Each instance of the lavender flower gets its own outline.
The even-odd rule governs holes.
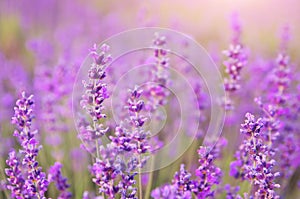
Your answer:
[[[116,194],[120,193],[119,192],[119,188],[116,184],[115,186],[115,181],[119,174],[121,174],[122,166],[117,162],[115,157],[116,157],[118,153],[114,147],[113,145],[109,144],[106,149],[102,146],[100,146],[100,152],[102,159],[96,159],[96,161],[91,168],[91,173],[94,177],[93,180],[94,183],[99,186],[99,193],[103,193],[107,195],[110,198],[115,198]]]
[[[132,141],[137,144],[136,145],[133,151],[137,154],[143,154],[149,151],[150,147],[147,140],[147,135],[148,137],[149,132],[144,132],[143,127],[147,119],[141,112],[144,108],[144,101],[140,99],[143,91],[136,87],[132,90],[129,90],[130,96],[127,102],[127,104],[126,108],[128,109],[129,119],[130,124],[132,128]]]
[[[232,187],[228,184],[227,183],[224,187],[224,189],[226,193],[226,199],[242,199],[242,198],[238,193],[238,192],[240,188],[241,187],[236,186],[238,187]]]
[[[268,146],[270,158],[276,157],[280,157],[281,161],[278,161],[279,165],[281,169],[281,178],[291,175],[292,163],[295,157],[296,143],[293,142],[295,135],[294,131],[289,126],[292,114],[291,99],[293,95],[289,90],[292,78],[291,73],[291,68],[290,59],[287,53],[287,43],[289,36],[288,28],[284,28],[282,36],[282,42],[280,52],[277,57],[275,66],[272,71],[270,76],[270,80],[268,85],[267,98],[263,104],[262,100],[260,98],[256,100],[262,110],[264,114],[263,118],[265,122],[265,128],[268,129],[264,132],[264,136]]]
[[[255,192],[255,197],[262,198],[278,198],[275,192],[275,189],[281,186],[275,182],[275,178],[279,176],[278,172],[274,173],[273,168],[276,163],[274,159],[269,159],[271,158],[268,145],[265,143],[262,130],[264,126],[264,121],[260,118],[256,120],[254,116],[247,112],[245,122],[242,126],[240,132],[246,136],[246,137],[236,154],[237,161],[232,162],[231,167],[231,175],[237,178],[241,178],[243,180],[248,180],[253,184],[253,188]]]
[[[229,95],[234,92],[240,88],[239,82],[240,78],[240,74],[242,69],[247,63],[247,58],[244,47],[243,46],[240,41],[241,27],[240,23],[239,23],[236,15],[233,15],[232,24],[232,28],[234,32],[234,35],[232,40],[232,44],[230,45],[228,50],[223,51],[224,54],[227,58],[227,60],[223,62],[226,68],[225,72],[227,73],[228,77],[225,78],[224,81],[225,90],[227,91],[227,95]],[[228,96],[225,100],[224,104],[226,110],[230,110],[233,109],[231,98]]]
[[[50,167],[48,177],[48,181],[51,182],[55,182],[57,188],[60,192],[60,195],[57,197],[60,199],[68,199],[72,197],[72,194],[68,191],[67,190],[70,186],[67,182],[67,178],[63,177],[61,172],[62,164],[58,162],[57,162],[52,166]]]
[[[214,197],[214,190],[212,190],[212,186],[215,185],[219,184],[222,176],[222,172],[220,168],[219,168],[214,164],[214,160],[219,156],[218,151],[218,147],[215,147],[211,149],[209,147],[205,147],[201,146],[198,151],[199,157],[200,155],[199,161],[199,165],[200,165],[196,171],[195,170],[195,174],[197,177],[197,181],[196,179],[193,191],[197,197],[198,198]]]
[[[183,163],[180,167],[180,172],[176,172],[173,179],[173,182],[172,182],[175,188],[175,193],[178,199],[179,198],[191,198],[192,194],[192,192],[191,192],[194,187],[194,183],[191,179],[192,174],[185,170],[185,167]]]
[[[136,172],[126,172],[122,174],[121,181],[120,180],[119,185],[121,196],[122,199],[137,199],[136,195],[137,193],[137,188],[135,187],[136,183],[136,180],[134,179],[137,174]]]
[[[10,167],[6,169],[5,168],[5,172],[8,177],[8,182],[7,189],[11,191],[11,197],[14,198],[24,198],[24,186],[25,180],[22,173],[21,168],[22,165],[21,164],[20,159],[15,155],[17,155],[15,151],[11,151],[9,154],[9,158],[6,160],[6,164]]]
[[[168,72],[169,62],[168,54],[166,49],[166,37],[164,36],[160,36],[159,34],[155,34],[155,38],[153,42],[155,65],[154,69],[152,70],[151,71],[151,81],[156,84],[154,85],[150,85],[145,95],[149,101],[147,105],[146,109],[152,111],[152,112],[156,110],[158,106],[162,106],[166,104],[167,102],[167,98],[170,94],[168,90],[166,89],[167,87],[170,83],[169,76]]]
[[[102,105],[105,99],[109,97],[106,84],[101,81],[105,78],[106,74],[104,70],[105,66],[111,61],[111,59],[110,55],[106,55],[108,52],[109,48],[108,46],[104,44],[101,48],[101,52],[97,54],[96,47],[95,45],[93,49],[91,49],[91,54],[94,58],[94,62],[91,67],[88,74],[89,78],[89,82],[83,81],[83,82],[86,92],[81,102],[82,107],[89,113],[95,123],[98,120],[106,117],[106,115],[102,112],[104,107]]]
[[[180,167],[180,171],[175,173],[174,177],[172,181],[172,184],[167,184],[161,187],[157,188],[152,191],[151,196],[155,199],[180,198],[183,199],[188,199],[192,198],[192,190],[194,187],[194,183],[191,179],[191,175],[192,176],[189,172],[185,170],[185,167],[183,163]]]
[[[25,91],[22,94],[22,98],[17,101],[16,104],[14,117],[12,119],[12,123],[16,124],[20,131],[14,131],[14,135],[18,138],[22,148],[19,153],[23,155],[23,158],[21,164],[23,169],[26,168],[23,175],[24,183],[22,193],[22,197],[27,198],[45,198],[43,194],[47,191],[48,183],[45,173],[42,172],[42,168],[38,166],[38,163],[36,159],[39,151],[42,148],[40,147],[36,137],[37,131],[33,131],[31,128],[32,124],[32,121],[34,117],[33,112],[34,101],[33,100],[33,95],[26,97]],[[16,172],[16,173],[9,172],[9,178],[11,178],[11,175],[20,176],[20,172],[16,168],[11,171]],[[18,166],[12,164],[11,161],[16,161],[14,153],[12,153],[8,162],[8,164],[14,166]],[[15,186],[11,184],[10,186]]]
[[[126,169],[123,169],[122,176],[119,186],[122,198],[136,198],[136,194],[137,190],[134,186],[136,183],[133,176],[137,175],[136,169],[141,169],[146,162],[146,158],[142,158],[141,155],[146,153],[150,151],[150,146],[148,142],[148,132],[145,132],[143,128],[145,123],[147,119],[143,114],[144,107],[144,102],[141,98],[143,91],[137,88],[136,86],[133,90],[129,90],[129,96],[125,106],[128,112],[128,119],[124,121],[124,123],[116,127],[115,134],[114,136],[110,136],[113,145],[117,150],[119,154],[122,154],[126,157],[130,156],[129,162],[127,164]]]
[[[97,51],[97,46],[95,45],[91,50],[91,54],[94,60],[88,72],[88,76],[89,78],[88,82],[83,81],[84,86],[86,90],[84,94],[80,103],[83,109],[89,114],[93,121],[92,125],[90,125],[84,121],[79,124],[79,128],[80,132],[79,136],[84,142],[92,145],[90,151],[94,150],[93,148],[98,147],[98,143],[95,143],[96,146],[94,147],[94,144],[90,144],[95,140],[98,142],[97,140],[105,134],[108,130],[108,128],[104,127],[103,124],[99,123],[99,120],[106,118],[106,114],[103,112],[104,108],[103,104],[104,100],[108,98],[109,96],[107,89],[107,85],[103,81],[106,75],[104,70],[107,65],[111,61],[111,57],[108,53],[110,47],[105,44],[100,47],[101,51],[99,54]],[[99,158],[99,152],[97,148],[97,155]]]
[[[170,199],[176,198],[175,194],[176,190],[176,188],[172,185],[167,184],[161,187],[159,187],[155,189],[151,192],[151,196],[155,199],[168,199],[172,198]]]

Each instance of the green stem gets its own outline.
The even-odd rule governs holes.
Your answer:
[[[155,163],[155,158],[153,155],[151,163],[151,167],[149,175],[149,179],[148,184],[146,189],[145,198],[150,198],[150,194],[152,186],[153,176],[153,171]]]
[[[99,150],[99,146],[98,139],[95,140],[96,148],[96,155],[99,160],[100,157]]]
[[[138,179],[139,193],[139,199],[140,199],[144,198],[141,196],[143,196],[142,193],[142,182],[141,167],[141,159],[140,154],[138,159],[139,163],[138,174]]]

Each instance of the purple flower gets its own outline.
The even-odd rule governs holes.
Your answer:
[[[40,168],[36,159],[39,151],[41,147],[36,137],[37,131],[33,131],[31,128],[32,124],[32,121],[34,117],[33,110],[34,105],[33,96],[27,97],[24,91],[21,98],[16,102],[15,113],[12,119],[12,123],[16,124],[19,130],[14,131],[14,135],[18,138],[21,145],[20,153],[24,159],[18,164],[22,165],[22,170],[24,182],[22,189],[22,197],[37,198],[44,198],[44,194],[47,190],[48,184],[45,173],[43,172],[41,166]],[[8,175],[9,179],[14,172],[17,172],[13,175],[18,176],[22,175],[17,171],[17,169],[13,169]],[[10,160],[17,161],[14,152],[10,156]],[[18,166],[12,164],[11,161],[7,162],[8,166]],[[10,184],[9,186],[14,187],[14,184]]]
[[[57,197],[60,199],[68,199],[72,197],[72,194],[68,191],[67,190],[70,186],[67,182],[67,178],[63,177],[61,172],[62,164],[58,162],[57,162],[52,166],[50,167],[48,177],[48,181],[51,182],[55,182],[57,188],[60,192],[60,195]]]
[[[149,102],[146,105],[146,109],[152,111],[152,112],[156,110],[158,106],[162,106],[166,104],[167,102],[167,98],[170,94],[167,88],[170,83],[168,70],[169,64],[168,52],[166,48],[166,37],[164,36],[160,36],[159,34],[155,34],[155,38],[153,42],[154,54],[154,59],[155,63],[154,67],[151,71],[151,81],[155,84],[151,84],[147,90],[145,94]]]
[[[20,158],[18,158],[16,153],[14,150],[10,152],[9,155],[8,159],[6,160],[6,164],[10,167],[6,169],[5,168],[5,172],[8,177],[7,180],[8,180],[7,189],[11,191],[11,197],[14,198],[23,198],[24,194],[24,186],[25,180],[21,171],[22,167],[21,163]]]
[[[144,125],[147,120],[147,116],[146,118],[142,113],[143,108],[144,110],[144,101],[140,99],[143,91],[136,87],[132,90],[129,90],[129,96],[126,107],[128,111],[129,117],[129,123],[132,127],[132,133],[131,131],[132,136],[132,140],[136,145],[133,149],[136,154],[143,154],[149,151],[150,147],[148,143],[148,136],[149,132],[145,132],[143,128]]]
[[[227,60],[223,62],[226,68],[225,72],[229,76],[224,79],[224,85],[228,95],[229,95],[239,89],[240,87],[239,83],[241,71],[243,67],[247,64],[247,56],[244,48],[240,41],[241,27],[239,22],[237,18],[238,16],[235,14],[232,19],[232,26],[234,33],[233,39],[232,40],[232,44],[230,45],[228,50],[223,51],[224,54],[227,58]],[[234,109],[233,108],[231,97],[227,96],[224,101],[225,109],[228,110]]]
[[[192,174],[185,170],[185,167],[183,163],[180,167],[180,171],[175,173],[174,178],[173,176],[172,184],[167,184],[157,188],[152,191],[151,196],[155,199],[163,199],[174,198],[188,199],[192,198],[192,190],[194,187],[194,182],[191,178]]]
[[[252,114],[248,113],[246,115],[245,123],[241,125],[240,132],[246,137],[236,154],[237,160],[231,163],[231,173],[234,177],[249,181],[253,184],[255,193],[255,197],[262,198],[276,198],[278,197],[275,192],[275,189],[281,186],[275,182],[275,178],[279,176],[279,173],[273,171],[276,161],[273,159],[268,146],[265,142],[263,135],[263,128],[265,124],[261,118],[256,120]]]
[[[91,168],[91,174],[94,176],[93,181],[98,187],[99,185],[99,193],[103,193],[107,195],[110,198],[114,198],[119,191],[119,186],[115,185],[115,181],[119,174],[121,174],[122,167],[123,166],[117,163],[118,159],[116,159],[117,153],[115,149],[112,145],[108,145],[107,148],[100,146],[100,152],[102,159],[96,159],[96,161]]]
[[[97,140],[105,134],[108,130],[108,128],[98,121],[106,117],[106,114],[103,112],[104,108],[103,104],[105,100],[109,97],[107,86],[103,81],[106,75],[105,71],[105,67],[109,64],[111,60],[111,56],[108,52],[109,48],[106,44],[103,44],[100,49],[102,51],[98,54],[97,50],[96,44],[90,51],[91,56],[93,57],[94,61],[91,65],[91,67],[88,72],[88,81],[82,81],[85,89],[85,93],[82,97],[82,99],[80,102],[81,107],[87,112],[93,121],[90,125],[84,117],[78,124],[80,133],[79,134],[79,138],[83,140],[84,143],[90,145],[88,151],[94,151],[98,144],[93,142],[95,139],[97,143]],[[98,149],[96,149],[97,155],[98,157]]]
[[[174,176],[172,184],[173,184],[176,190],[175,193],[178,199],[179,198],[191,198],[192,192],[191,194],[191,190],[194,188],[194,184],[192,180],[191,179],[192,174],[185,170],[185,167],[183,163],[180,167],[180,172],[176,172]]]
[[[176,188],[172,185],[167,184],[161,187],[159,187],[155,189],[151,192],[151,196],[155,199],[172,199],[176,198],[175,194],[176,190]]]
[[[145,110],[144,101],[141,99],[143,91],[137,88],[136,86],[133,90],[129,90],[129,95],[125,107],[128,112],[128,118],[122,123],[116,127],[114,136],[109,136],[113,144],[118,148],[119,152],[134,152],[135,156],[136,155],[144,154],[150,151],[150,146],[148,142],[148,136],[149,132],[146,132],[143,127],[148,118],[143,115],[144,108]]]
[[[195,172],[195,174],[197,177],[194,187],[193,191],[198,198],[204,198],[212,196],[214,196],[214,190],[212,190],[212,186],[219,184],[222,176],[222,172],[220,168],[219,168],[214,164],[214,160],[219,157],[218,147],[221,147],[222,145],[218,146],[213,147],[215,148],[210,149],[209,147],[205,147],[201,146],[198,151],[199,157],[200,155],[199,161],[199,165],[200,165]]]
[[[159,187],[155,189],[151,192],[151,196],[155,199],[163,199],[176,198],[175,194],[175,190],[176,190],[174,186],[172,185],[166,184],[168,185],[165,185],[161,187]]]
[[[16,105],[14,109],[15,112],[13,117],[12,118],[12,123],[16,125],[19,129],[20,131],[19,135],[17,131],[16,131],[14,135],[20,137],[21,141],[26,141],[29,139],[27,138],[32,138],[33,136],[32,132],[30,132],[33,118],[34,118],[33,111],[34,103],[33,99],[33,95],[31,95],[28,97],[27,98],[25,92],[22,93],[22,98],[18,100],[17,99]]]
[[[224,187],[224,189],[226,193],[226,199],[242,199],[242,198],[238,193],[240,189],[240,187],[236,186],[238,187],[232,187],[228,184],[227,183]]]
[[[135,179],[134,179],[137,174],[136,172],[130,173],[132,172],[126,172],[128,173],[123,173],[121,176],[121,182],[120,180],[119,185],[121,196],[122,199],[137,199],[136,195],[137,193],[137,188],[135,187],[136,181]]]

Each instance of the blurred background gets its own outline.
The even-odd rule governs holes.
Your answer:
[[[223,58],[222,51],[227,48],[231,41],[232,30],[230,24],[230,16],[234,13],[238,13],[242,26],[242,40],[246,47],[250,49],[249,60],[257,60],[258,56],[264,59],[272,59],[276,57],[280,42],[280,34],[282,27],[289,25],[291,32],[291,41],[289,45],[289,51],[296,66],[300,61],[299,51],[300,31],[300,0],[267,0],[263,1],[255,0],[167,0],[163,1],[155,0],[142,1],[138,0],[126,1],[99,1],[67,0],[63,1],[47,0],[43,1],[37,0],[28,1],[16,0],[0,0],[0,156],[1,160],[0,164],[4,167],[8,151],[14,144],[15,140],[10,137],[14,127],[9,123],[13,113],[14,103],[20,92],[24,90],[37,96],[37,119],[44,121],[46,125],[36,124],[42,133],[42,139],[45,144],[43,152],[45,156],[40,156],[41,163],[45,169],[56,160],[62,161],[65,165],[63,170],[72,184],[72,192],[76,193],[75,198],[80,198],[84,190],[94,189],[87,168],[89,156],[79,148],[80,143],[77,139],[72,120],[68,117],[71,113],[71,101],[70,97],[75,76],[80,65],[88,53],[88,49],[95,43],[99,43],[116,33],[130,29],[150,26],[154,26],[174,29],[189,35],[194,38],[209,52],[220,67]],[[238,132],[239,124],[229,129]],[[72,143],[71,147],[63,143]],[[5,175],[1,173],[1,181]],[[236,123],[240,124],[243,118]],[[80,175],[71,175],[75,172]],[[59,135],[66,132],[65,136]]]

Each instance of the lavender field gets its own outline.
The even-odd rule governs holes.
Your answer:
[[[33,199],[57,198],[62,199],[80,198],[89,199],[137,198],[142,199],[202,199],[206,198],[237,199],[300,199],[300,65],[299,48],[300,42],[300,3],[296,0],[281,1],[277,0],[257,1],[251,0],[198,1],[194,0],[140,1],[97,1],[67,0],[63,1],[49,0],[42,1],[0,0],[0,198]]]

